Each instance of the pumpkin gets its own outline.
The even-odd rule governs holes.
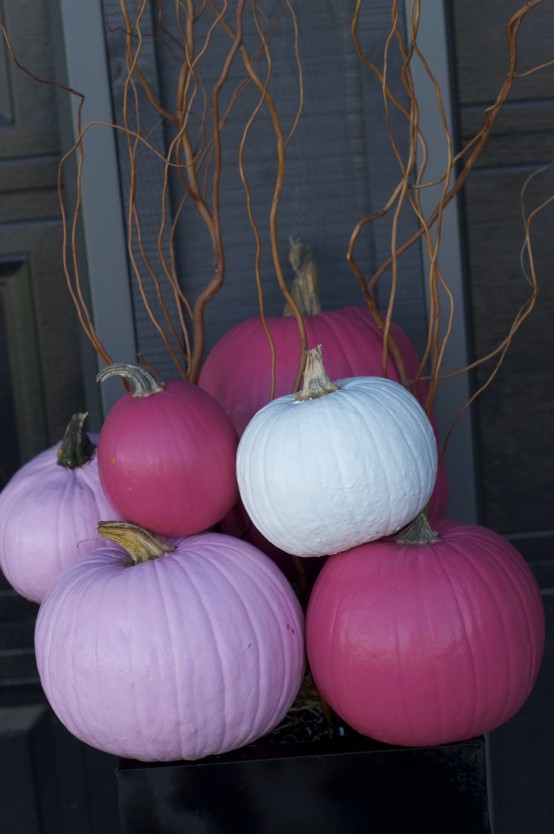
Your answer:
[[[235,457],[238,439],[231,421],[214,398],[197,386],[182,380],[160,381],[144,367],[121,363],[117,363],[104,369],[97,377],[101,381],[116,374],[129,381],[133,390],[126,393],[112,406],[101,429],[98,450],[98,464],[101,483],[109,499],[122,517],[161,534],[172,536],[189,535],[206,530],[218,522],[236,503],[238,492],[235,474]]]
[[[20,468],[0,493],[0,567],[12,587],[25,598],[40,603],[51,584],[60,572],[79,557],[88,554],[95,545],[96,527],[101,518],[117,518],[118,515],[104,494],[99,481],[95,443],[98,435],[87,435],[83,428],[87,413],[77,413],[71,418],[62,441],[38,454]]]
[[[266,317],[267,332],[261,317],[251,317],[230,328],[213,346],[204,361],[199,378],[199,385],[217,399],[229,415],[240,436],[256,412],[271,400],[293,392],[302,346],[298,324],[292,315]],[[294,295],[302,313],[308,347],[325,345],[325,365],[331,379],[359,376],[384,375],[396,381],[401,380],[392,353],[388,353],[385,373],[383,335],[367,307],[353,306],[321,312],[317,291],[316,265],[311,249],[293,240],[290,258],[296,270],[297,291]],[[408,378],[415,377],[419,367],[417,352],[405,333],[396,323],[391,322],[391,334],[402,356]],[[448,495],[446,467],[440,462],[436,484],[428,510],[430,517],[441,517],[446,514]],[[421,381],[414,392],[421,403],[425,402],[428,387]],[[272,390],[272,342],[275,350],[274,385]],[[430,418],[438,438],[435,416],[431,410]]]
[[[272,561],[246,542],[211,532],[163,543],[144,529],[124,523],[101,523],[99,533],[112,541],[97,544],[96,551],[67,570],[52,586],[38,613],[35,643],[37,663],[43,689],[55,713],[70,732],[89,745],[111,754],[143,761],[193,760],[238,748],[269,732],[285,716],[300,688],[305,665],[303,615],[289,583]]]
[[[237,475],[240,494],[246,510],[256,527],[273,544],[286,552],[300,556],[321,556],[345,550],[357,544],[394,533],[414,518],[427,504],[435,483],[437,468],[437,448],[432,426],[416,398],[397,382],[379,377],[353,377],[334,384],[329,379],[322,364],[320,347],[308,352],[303,392],[276,399],[260,410],[251,420],[240,441],[237,454]]]
[[[307,611],[307,651],[311,672],[324,699],[350,725],[363,734],[390,744],[424,746],[455,742],[488,732],[508,721],[518,711],[530,694],[540,667],[544,644],[544,612],[538,585],[527,564],[512,544],[496,533],[478,525],[443,520],[433,523],[434,532],[421,517],[405,536],[364,544],[327,560],[313,588]]]

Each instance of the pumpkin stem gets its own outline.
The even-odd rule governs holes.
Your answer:
[[[95,446],[91,441],[87,434],[83,430],[83,426],[88,414],[87,412],[74,413],[67,426],[60,446],[57,452],[57,464],[65,468],[74,469],[82,466],[90,460],[94,454]]]
[[[129,522],[119,521],[100,521],[97,528],[99,535],[121,546],[128,554],[131,560],[130,564],[135,565],[159,558],[176,549],[174,546],[161,541],[149,531],[138,525]]]
[[[310,247],[304,244],[299,240],[290,238],[289,242],[290,246],[289,255],[289,260],[295,275],[290,290],[293,297],[302,315],[315,315],[321,312],[321,306],[318,293],[318,285],[317,268],[313,252]],[[282,315],[289,316],[295,314],[287,302]]]
[[[163,391],[165,387],[165,383],[150,370],[143,366],[126,363],[115,363],[106,367],[99,372],[96,378],[96,382],[101,382],[110,377],[114,376],[118,376],[122,377],[129,382],[133,390],[133,396],[137,398],[143,398]]]
[[[303,380],[303,389],[295,397],[295,401],[302,401],[321,397],[332,393],[338,390],[338,386],[331,381],[325,369],[322,359],[322,345],[318,346],[306,351],[306,363]]]
[[[397,543],[415,546],[422,544],[432,543],[438,540],[438,534],[432,530],[424,512],[422,512],[405,528],[392,537]]]

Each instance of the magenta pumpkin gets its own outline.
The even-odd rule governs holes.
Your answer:
[[[117,513],[106,498],[100,484],[95,444],[98,436],[84,433],[83,426],[87,414],[79,413],[72,417],[62,442],[40,453],[20,468],[0,493],[0,566],[5,576],[16,591],[27,599],[40,603],[51,584],[60,572],[78,558],[89,553],[96,546],[96,528],[99,521],[106,518],[119,518]]]
[[[297,695],[304,673],[303,614],[288,582],[271,560],[251,546],[232,537],[209,532],[163,544],[143,530],[124,524],[101,524],[99,530],[114,541],[98,543],[96,551],[67,570],[52,587],[40,609],[36,627],[35,648],[42,687],[54,711],[70,732],[86,743],[111,754],[146,761],[192,760],[238,748],[269,732],[282,720]]]
[[[238,496],[235,472],[235,457],[238,439],[232,423],[216,400],[197,386],[181,380],[171,380],[165,383],[155,379],[147,370],[139,366],[116,364],[105,369],[98,375],[100,380],[112,375],[121,375],[130,380],[134,390],[123,395],[110,409],[101,431],[98,449],[98,463],[101,482],[107,495],[122,517],[164,535],[176,536],[189,535],[206,530],[218,522],[234,505]]]
[[[390,539],[359,546],[328,560],[316,581],[307,612],[307,656],[316,685],[326,701],[350,725],[363,734],[388,743],[403,745],[435,745],[466,739],[492,730],[509,720],[519,710],[532,690],[540,667],[544,645],[544,611],[537,583],[523,558],[508,541],[487,528],[450,521],[438,521],[433,525],[439,537],[432,541],[428,527],[416,537],[417,544],[402,544]]]

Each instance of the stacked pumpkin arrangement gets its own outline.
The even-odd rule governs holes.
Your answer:
[[[83,414],[73,418],[62,447],[48,450],[20,470],[0,495],[0,565],[18,592],[41,603],[36,628],[36,654],[42,685],[54,712],[73,734],[90,745],[119,756],[146,761],[192,760],[236,749],[272,731],[286,715],[301,687],[306,657],[322,698],[355,730],[385,742],[404,745],[432,745],[469,738],[504,724],[521,706],[533,687],[542,657],[545,619],[537,584],[523,559],[509,543],[488,529],[438,519],[431,530],[422,514],[435,490],[438,461],[436,434],[418,399],[396,380],[363,374],[332,382],[323,366],[320,347],[309,350],[302,392],[278,397],[254,412],[241,437],[215,395],[182,380],[162,382],[140,365],[109,365],[98,379],[116,374],[126,378],[131,389],[109,411],[95,449],[83,432]],[[240,494],[243,506],[262,540],[284,554],[324,561],[308,601],[306,619],[291,585],[274,561],[248,542],[210,529],[225,522]],[[368,313],[363,312],[363,330],[378,336],[373,366],[382,362],[383,340]],[[67,532],[70,540],[59,547],[57,539]],[[314,327],[327,314],[313,316]]]

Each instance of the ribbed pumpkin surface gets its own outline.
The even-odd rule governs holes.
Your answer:
[[[206,534],[179,541],[176,552],[143,564],[127,566],[125,553],[115,545],[105,545],[64,573],[50,591],[41,608],[36,627],[36,652],[41,681],[51,706],[68,729],[84,742],[112,754],[147,761],[195,759],[241,747],[272,729],[284,716],[298,692],[304,669],[303,616],[288,582],[272,562],[253,547],[228,536]]]
[[[343,719],[360,732],[388,743],[404,745],[435,745],[466,739],[492,730],[507,721],[519,710],[533,688],[542,658],[544,643],[544,611],[537,583],[522,557],[509,542],[485,528],[442,520],[432,525],[439,534],[438,542],[413,546],[384,541],[362,545],[327,561],[316,582],[307,612],[307,645],[310,667],[321,694]]]

